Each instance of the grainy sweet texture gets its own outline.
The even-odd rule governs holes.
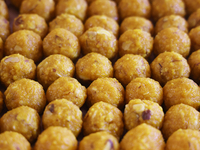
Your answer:
[[[153,61],[150,66],[151,66],[152,76],[152,78],[158,81],[161,85],[165,85],[170,80],[182,77],[189,77],[190,73],[190,69],[189,64],[188,64],[186,59],[181,55],[175,52],[166,52],[159,54]]]
[[[191,69],[191,73],[190,75],[193,80],[197,83],[199,84],[200,82],[200,50],[198,50],[194,52],[189,56],[188,60],[188,64],[189,64]]]
[[[29,59],[19,54],[13,54],[8,56],[7,56],[2,59],[0,65],[0,78],[2,83],[7,87],[12,83],[15,81],[22,79],[22,78],[26,78],[34,80],[36,76],[36,66],[33,60],[31,59]]]
[[[190,106],[183,104],[178,104],[169,108],[169,109],[166,113],[164,117],[164,120],[162,129],[162,133],[166,141],[175,131],[176,131],[179,129],[188,129],[199,130],[199,112],[194,108]]]
[[[198,110],[200,107],[200,89],[198,85],[192,80],[187,78],[176,78],[178,79],[174,79],[166,83],[164,87],[163,88],[163,93],[164,101],[166,108],[167,109],[168,109],[172,106],[178,104],[186,104],[193,107]]]
[[[34,109],[39,113],[41,114],[46,104],[46,98],[45,93],[42,86],[37,82],[33,80],[23,78],[23,79],[18,80],[8,86],[8,87],[4,93],[5,97],[5,103],[8,110],[10,110],[16,108],[20,106],[28,106]]]
[[[138,16],[143,17],[149,19],[151,15],[151,6],[148,0],[120,0],[118,7],[119,17],[120,15],[120,20],[122,21],[126,18],[132,16]]]
[[[44,59],[43,61],[38,64],[37,69],[37,78],[38,82],[42,85],[44,89],[46,89],[57,79],[61,77],[65,77],[70,76],[68,77],[73,77],[75,71],[75,67],[72,61],[67,57],[63,55],[57,54],[53,54]]]
[[[125,107],[124,114],[124,120],[125,126],[127,130],[131,130],[132,129],[143,123],[145,123],[150,125],[158,129],[161,129],[164,118],[164,113],[162,107],[158,104],[149,100],[132,99]]]
[[[190,150],[188,149],[192,148],[196,150],[199,149],[200,145],[200,132],[198,130],[186,129],[180,129],[176,131],[169,137],[169,138],[166,143],[166,145],[165,149],[168,150],[176,150],[181,149]]]
[[[70,150],[76,150],[77,148],[78,143],[76,138],[72,132],[68,129],[63,127],[53,126],[54,127],[50,127],[43,131],[39,136],[35,144],[34,149],[35,150]]]
[[[93,52],[101,54],[109,59],[111,59],[117,55],[118,51],[118,42],[116,37],[110,32],[101,27],[93,27],[85,31],[85,32],[81,37],[80,35],[79,42],[80,40],[81,49],[84,55],[88,54],[89,53]]]
[[[123,150],[143,150],[141,149],[149,150],[153,150],[151,149],[158,150],[164,150],[165,144],[164,140],[160,131],[160,130],[157,129],[151,126],[144,123],[132,129],[126,133],[120,143],[120,149]],[[139,137],[141,138],[138,138]]]
[[[189,54],[190,52],[191,42],[189,36],[183,31],[179,29],[174,27],[169,27],[171,28],[166,28],[160,31],[156,36],[154,41],[153,50],[155,55],[159,55],[159,54],[167,51],[168,52],[176,52],[180,54],[184,57],[186,58]]]
[[[72,131],[73,134],[77,137],[79,134],[81,130],[83,121],[82,120],[82,112],[79,108],[79,107],[74,104],[66,99],[58,99],[51,102],[47,105],[45,109],[42,117],[42,121],[44,129],[46,129],[51,126],[60,126],[65,127]]]
[[[100,54],[92,52],[93,53],[89,53],[83,57],[78,60],[75,66],[76,68],[76,76],[77,78],[82,80],[83,81],[92,81],[98,78],[103,77],[113,77],[113,69],[111,61],[106,57]]]
[[[33,31],[41,36],[42,40],[45,37],[48,31],[48,26],[46,22],[45,23],[45,19],[40,16],[36,14],[20,14],[19,16],[14,19],[13,24],[13,32],[20,30],[24,30],[24,29]]]
[[[1,132],[8,131],[13,131],[17,132],[21,134],[30,142],[34,142],[37,138],[40,132],[40,117],[36,110],[26,106],[20,106],[20,107],[13,109],[9,111],[2,116],[0,120],[1,130]]]
[[[130,100],[134,99],[149,100],[158,103],[160,105],[162,105],[163,101],[163,90],[161,86],[158,81],[154,80],[150,78],[140,77],[138,77],[134,79],[126,86],[126,90],[125,95],[126,101],[125,99],[126,104],[128,104]]]
[[[98,102],[91,106],[90,108],[87,112],[83,120],[83,131],[84,135],[88,135],[99,131],[106,131],[110,133],[115,136],[118,140],[120,139],[122,135],[124,130],[123,115],[121,111],[119,109],[112,105],[104,102]]]
[[[115,20],[115,21],[119,21],[118,11],[117,10],[117,6],[115,2],[107,0],[96,0],[92,2],[88,8],[87,13],[89,17],[93,16],[94,15],[104,15],[109,17]]]
[[[19,133],[11,131],[5,131],[4,133],[0,134],[0,143],[1,149],[13,150],[17,149],[24,150],[30,150],[32,149],[30,144],[26,138],[22,135]]]
[[[155,22],[159,20],[162,17],[169,15],[179,15],[183,17],[186,15],[185,8],[185,3],[181,0],[153,0],[151,7],[152,5],[152,14],[151,14],[153,19]]]
[[[43,43],[43,52],[45,57],[49,56],[53,54],[61,54],[68,57],[72,60],[74,60],[79,57],[80,53],[80,46],[78,38],[72,33],[69,31],[65,29],[61,28],[57,28],[53,30],[44,38]]]
[[[37,0],[39,1],[31,0],[23,0],[23,2],[21,4],[20,9],[20,13],[23,14],[37,14],[42,17],[48,22],[54,17],[55,9],[55,4],[54,0]]]
[[[84,0],[59,0],[59,1],[55,8],[56,10],[56,16],[61,15],[63,13],[67,13],[75,16],[81,20],[82,21],[84,21],[86,19],[86,15],[88,6],[86,1]]]
[[[148,58],[150,56],[153,49],[153,37],[151,37],[151,34],[147,32],[140,29],[136,29],[132,30],[128,30],[126,31],[120,36],[119,41],[118,48],[119,46],[119,56],[121,57],[125,55],[125,54],[129,54],[140,55],[145,58]]]
[[[148,32],[149,34],[150,32],[152,36],[154,32],[154,27],[151,21],[145,18],[137,16],[130,16],[132,17],[128,17],[124,19],[120,26],[120,35],[124,33],[126,31],[131,29],[135,30],[133,29],[143,29],[141,30]]]
[[[134,79],[138,77],[150,77],[151,75],[150,65],[149,64],[146,59],[139,55],[127,54],[117,60],[114,65],[114,76],[125,86],[129,84],[127,83],[130,83],[132,79]]]
[[[86,20],[86,21],[84,25],[85,31],[89,29],[89,28],[96,27],[101,27],[111,32],[117,37],[118,37],[119,31],[119,26],[117,22],[113,19],[105,15],[94,15],[90,17]]]
[[[199,50],[200,48],[199,44],[200,40],[200,33],[199,35],[200,30],[200,26],[198,26],[190,30],[189,35],[191,42],[191,51],[193,52]]]
[[[59,15],[49,23],[49,31],[51,31],[57,28],[62,28],[66,29],[71,32],[76,36],[78,37],[83,34],[84,30],[84,26],[81,20],[76,17],[73,15],[72,15],[65,13],[61,13],[63,14]]]
[[[40,36],[34,32],[29,30],[20,30],[13,33],[6,39],[4,47],[4,54],[7,55],[16,54],[18,53],[30,59],[33,59],[36,63],[40,61],[41,61],[43,55],[42,52],[42,41]]]
[[[90,106],[97,102],[102,101],[106,102],[115,106],[119,108],[123,108],[124,104],[124,94],[125,92],[123,87],[119,81],[114,78],[98,78],[98,79],[93,81],[87,89],[87,104]]]
[[[79,150],[103,150],[101,149],[108,150],[120,150],[119,144],[117,138],[115,137],[111,134],[105,131],[98,131],[100,132],[92,133],[89,135],[84,137],[82,141],[79,144]]]
[[[69,77],[60,77],[49,86],[46,93],[47,101],[50,102],[57,99],[61,99],[63,98],[73,102],[73,103],[79,107],[81,107],[85,102],[87,96],[86,92],[86,88],[79,83],[75,78]]]
[[[178,15],[167,15],[169,16],[165,16],[161,18],[156,22],[155,29],[155,35],[159,33],[161,30],[172,27],[175,27],[187,33],[188,33],[188,23],[185,18],[182,17]]]

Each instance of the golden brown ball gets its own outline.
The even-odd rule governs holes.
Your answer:
[[[79,83],[77,79],[70,77],[60,77],[51,84],[47,90],[46,95],[48,103],[49,102],[53,101],[57,99],[63,99],[63,98],[68,100],[72,102],[79,107],[81,107],[85,102],[87,96],[86,92],[86,88]]]
[[[79,108],[79,107],[74,104],[66,99],[56,99],[48,104],[45,109],[43,113],[42,119],[42,123],[45,130],[46,129],[51,126],[60,126],[65,127],[72,131],[73,134],[77,137],[81,131],[82,127],[82,122],[83,124],[82,117],[82,112]]]
[[[121,111],[119,109],[112,105],[104,102],[97,102],[92,106],[90,107],[85,116],[83,120],[83,132],[85,136],[90,134],[93,133],[101,131],[106,131],[110,133],[116,137],[119,140],[123,133],[124,127],[123,119],[123,115]]]
[[[150,77],[151,75],[151,71],[150,66],[146,59],[139,55],[127,54],[117,60],[114,65],[114,74],[115,78],[117,78],[121,84],[125,86],[129,84],[131,81],[132,80],[138,77]]]
[[[34,150],[69,150],[76,150],[78,145],[78,142],[76,138],[72,132],[68,129],[64,127],[52,126],[43,131],[39,136],[34,146]]]
[[[175,52],[165,52],[160,54],[153,60],[154,61],[150,64],[151,70],[152,75],[151,73],[153,79],[158,81],[162,86],[166,84],[170,80],[182,77],[189,77],[190,73],[190,69],[189,64],[188,64],[186,59],[181,55]]]
[[[140,29],[136,29],[132,30],[128,30],[126,31],[120,36],[119,41],[118,48],[119,46],[119,56],[121,57],[125,55],[125,54],[129,54],[140,55],[145,58],[147,58],[151,55],[153,48],[153,43],[154,41],[152,36],[151,38],[151,34],[147,32]]]
[[[126,104],[128,104],[130,100],[134,99],[149,100],[158,103],[160,105],[162,105],[163,101],[163,90],[161,86],[158,81],[154,80],[150,78],[140,77],[138,77],[134,79],[126,86],[126,91],[125,96],[126,100]]]
[[[0,120],[1,130],[1,132],[9,131],[13,131],[17,132],[21,134],[30,142],[34,142],[37,138],[40,132],[40,117],[36,110],[26,106],[20,106],[20,107],[13,109],[9,111],[2,116]]]
[[[165,144],[163,137],[160,131],[160,130],[157,129],[151,126],[144,123],[140,125],[139,125],[136,127],[127,132],[124,136],[120,143],[120,146],[121,150],[153,150],[164,150]]]
[[[169,109],[166,113],[164,117],[164,120],[162,129],[162,133],[166,141],[175,131],[176,131],[179,129],[188,129],[199,130],[199,112],[194,108],[188,105],[182,104],[178,104],[169,108]]]
[[[127,130],[130,130],[134,128],[143,123],[145,123],[154,127],[158,129],[161,129],[163,123],[164,117],[164,113],[162,108],[159,104],[149,100],[133,99],[129,102],[129,103],[125,105],[124,114],[124,120],[125,126]]]
[[[32,149],[30,144],[26,138],[22,135],[19,133],[11,131],[6,131],[0,134],[0,141],[1,149],[8,150],[30,150]]]
[[[172,106],[178,104],[186,104],[193,107],[198,110],[200,107],[200,89],[198,85],[192,80],[187,78],[178,78],[167,82],[163,88],[163,93],[164,101],[166,109],[168,109]]]
[[[180,54],[184,57],[186,58],[189,55],[190,51],[191,43],[190,38],[187,33],[179,29],[174,27],[169,27],[171,28],[166,28],[160,31],[156,36],[154,40],[153,50],[155,55],[159,55],[159,54],[167,51],[168,52],[176,52]]]

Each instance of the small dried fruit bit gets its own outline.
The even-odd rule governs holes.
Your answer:
[[[164,113],[162,107],[158,104],[149,100],[132,99],[126,106],[125,104],[124,117],[125,126],[127,130],[130,130],[143,123],[149,124],[150,125],[158,129],[161,129],[164,117]]]

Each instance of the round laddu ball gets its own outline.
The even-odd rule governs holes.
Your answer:
[[[121,108],[124,106],[124,89],[120,82],[114,78],[98,78],[98,79],[93,81],[87,89],[87,102],[88,106],[91,106],[96,103],[100,101],[106,102],[116,107]]]
[[[43,113],[42,112],[46,104],[46,98],[45,93],[42,86],[37,82],[29,79],[24,78],[19,80],[18,80],[9,85],[5,92],[4,91],[5,99],[5,103],[8,110],[10,110],[16,108],[20,106],[28,106],[34,109],[39,113]]]
[[[36,14],[21,14],[15,18],[13,22],[13,32],[15,32],[19,30],[30,30],[40,35],[42,39],[45,37],[48,31],[48,27],[46,21],[45,23],[45,19],[40,16]]]
[[[153,61],[150,65],[151,68],[152,78],[159,82],[162,86],[166,84],[170,80],[182,77],[189,77],[190,73],[190,68],[189,64],[188,64],[186,59],[181,55],[175,52],[165,52],[160,54],[153,60]]]
[[[95,52],[107,57],[108,59],[112,59],[113,58],[117,55],[118,51],[118,45],[117,38],[110,32],[101,27],[95,27],[88,29],[79,39],[82,51],[84,55],[89,54],[87,53]]]
[[[15,7],[19,9],[23,0],[10,0],[11,2]]]
[[[168,139],[166,143],[166,145],[165,149],[168,150],[174,150],[183,149],[188,150],[192,148],[192,149],[197,150],[199,149],[200,145],[200,132],[198,130],[186,129],[180,129],[176,131],[168,138]]]
[[[9,21],[4,18],[5,17],[0,16],[0,23],[1,21],[0,30],[0,39],[1,37],[4,42],[5,42],[7,38],[10,34],[10,26]]]
[[[117,22],[113,19],[107,16],[103,15],[94,15],[90,17],[86,20],[86,21],[84,25],[85,31],[86,31],[91,28],[96,27],[101,27],[108,31],[112,32],[115,36],[116,37],[118,37],[119,31],[119,26]]]
[[[33,59],[35,63],[39,62],[42,58],[42,41],[40,36],[34,32],[29,30],[20,30],[13,33],[6,39],[4,47],[4,54],[7,55],[16,54],[18,53],[30,59]]]
[[[155,22],[157,21],[161,18],[165,16],[172,15],[178,15],[184,17],[186,13],[185,10],[185,5],[183,1],[184,0],[153,0],[151,7],[152,5],[152,18]]]
[[[126,18],[132,16],[136,16],[143,17],[149,19],[151,15],[151,6],[149,2],[149,0],[120,0],[120,1],[118,5],[118,9],[120,20],[122,21]]]
[[[96,1],[92,2],[88,8],[87,13],[89,18],[90,17],[94,15],[104,15],[113,19],[118,22],[119,20],[118,12],[116,3],[112,1],[108,0],[94,0]]]
[[[40,117],[36,110],[26,106],[20,106],[20,107],[13,109],[9,111],[2,116],[0,120],[1,130],[1,132],[8,131],[12,131],[17,132],[23,135],[28,141],[32,143],[33,142],[36,140],[40,132]]]
[[[196,51],[200,49],[199,42],[200,44],[200,26],[198,26],[190,30],[189,35],[191,42],[191,50],[192,52]]]
[[[27,58],[22,55],[18,54],[13,54],[8,56],[7,56],[2,59],[0,65],[0,77],[1,81],[6,87],[8,86],[15,81],[16,81],[23,78],[33,79],[34,80],[36,76],[36,66],[33,60]]]
[[[190,15],[194,12],[199,8],[200,8],[200,0],[191,0],[193,1],[189,0],[183,0],[184,4],[185,2],[185,6],[187,14],[188,15]]]
[[[129,30],[140,29],[149,33],[152,35],[153,35],[154,31],[154,27],[151,21],[145,18],[136,16],[130,16],[132,17],[128,17],[124,19],[120,26],[120,35],[124,33],[125,31]]]
[[[4,17],[5,19],[9,19],[9,13],[8,8],[4,0],[1,0],[0,3],[0,16]]]
[[[126,99],[126,104],[128,104],[130,100],[134,99],[149,100],[153,102],[155,102],[159,104],[160,105],[162,105],[163,101],[163,90],[161,86],[158,81],[156,81],[150,78],[139,77],[134,79],[126,86],[126,91],[125,95]]]
[[[117,60],[114,65],[114,76],[118,79],[120,83],[125,86],[129,84],[131,81],[132,80],[139,77],[150,77],[151,75],[151,71],[150,66],[146,59],[139,55],[127,54]]]
[[[47,90],[46,95],[48,103],[49,102],[53,101],[57,99],[63,99],[63,98],[68,100],[72,102],[79,107],[81,107],[85,102],[87,96],[86,92],[86,88],[79,83],[75,78],[69,77],[60,77],[51,84]]]
[[[4,95],[0,90],[0,114],[2,112],[4,105]]]
[[[60,127],[54,126],[55,127],[50,127],[43,131],[39,136],[35,144],[34,149],[35,150],[70,150],[76,150],[77,148],[78,143],[76,138],[72,132],[68,129],[64,127]]]
[[[185,20],[186,19],[178,15],[168,15],[170,16],[165,16],[161,18],[156,22],[155,29],[155,35],[157,35],[161,30],[172,27],[175,27],[185,32],[186,33],[188,33],[188,22]]]
[[[171,107],[171,106],[182,103],[193,107],[198,110],[200,107],[200,89],[198,85],[192,80],[187,78],[176,78],[178,79],[174,79],[166,83],[164,87],[163,88],[163,95],[164,99],[163,99],[167,110],[168,109]]]
[[[179,29],[174,27],[170,27],[162,30],[157,34],[154,40],[153,50],[155,55],[159,55],[159,54],[167,51],[168,52],[176,52],[182,55],[182,56],[186,58],[189,54],[190,52],[191,42],[189,37],[188,34],[183,31]]]
[[[82,120],[82,112],[79,108],[79,107],[74,104],[66,99],[58,99],[49,103],[46,107],[43,113],[42,119],[42,123],[45,130],[46,129],[51,126],[60,126],[65,127],[72,131],[73,134],[77,137],[81,131],[83,121]]]
[[[56,6],[56,14],[57,16],[62,14],[63,13],[67,13],[75,16],[81,20],[82,22],[86,19],[86,15],[88,6],[86,1],[84,0],[60,0]]]
[[[78,150],[103,150],[101,149],[108,150],[120,150],[119,143],[116,137],[115,137],[111,134],[105,131],[100,131],[98,132],[89,134],[91,135],[86,136],[80,141]]]
[[[106,131],[113,135],[119,140],[123,133],[124,127],[123,119],[123,115],[121,111],[119,109],[112,105],[104,102],[98,102],[96,103],[90,107],[85,116],[83,120],[83,132],[85,136],[90,134],[93,133],[101,131]]]
[[[83,81],[92,81],[98,79],[96,78],[105,77],[113,77],[113,69],[111,61],[106,57],[100,54],[92,52],[93,53],[89,53],[83,57],[78,60],[75,66],[76,68],[76,74],[77,78],[78,78]]]
[[[78,38],[72,33],[69,31],[65,29],[61,28],[57,28],[53,30],[44,38],[43,43],[43,52],[45,57],[47,57],[53,54],[61,54],[68,57],[72,60],[74,60],[78,58],[80,54],[80,46]]]
[[[140,55],[145,58],[147,58],[151,55],[153,48],[153,43],[154,41],[152,36],[151,38],[151,34],[147,32],[140,29],[136,29],[132,30],[128,30],[121,35],[119,39],[119,45],[118,43],[119,51],[119,56],[121,57],[125,55],[126,54],[131,54]]]
[[[59,15],[53,20],[49,23],[49,30],[50,32],[55,29],[58,28],[63,28],[69,31],[74,34],[74,35],[78,37],[83,34],[84,30],[84,26],[81,20],[77,18],[73,15],[67,14],[68,13],[64,13],[60,15]]]
[[[0,134],[0,141],[1,149],[8,150],[30,150],[32,149],[30,144],[26,138],[22,135],[16,132],[10,131],[5,131],[5,132]]]
[[[48,22],[54,17],[55,9],[55,4],[54,0],[37,0],[39,1],[31,0],[23,0],[23,1],[20,8],[20,14],[37,14],[42,17]]]
[[[199,26],[200,26],[200,9],[198,9],[190,15],[188,19],[189,28],[191,29],[196,27]]]
[[[153,102],[149,100],[133,99],[126,105],[125,104],[124,116],[124,120],[125,126],[127,130],[130,130],[143,123],[149,124],[150,125],[158,129],[161,129],[164,117],[164,113],[162,107],[157,103]]]
[[[188,129],[199,130],[199,112],[194,108],[188,105],[182,104],[178,104],[169,108],[169,109],[166,113],[164,117],[164,120],[162,129],[162,133],[166,141],[175,131],[176,131],[179,129]]]
[[[120,143],[120,146],[121,150],[157,150],[164,150],[165,144],[163,137],[160,131],[160,130],[157,129],[151,126],[144,123],[140,125],[139,125],[136,127],[127,132],[123,138]]]
[[[38,82],[42,85],[44,89],[46,89],[57,79],[61,77],[65,77],[68,76],[73,77],[75,71],[75,67],[72,61],[67,57],[63,55],[57,54],[53,54],[44,59],[37,67],[37,78]]]
[[[189,66],[190,64],[191,71],[190,76],[195,82],[199,84],[200,82],[200,50],[198,50],[194,52],[189,56],[188,61]]]
[[[0,38],[0,61],[3,57],[3,53],[4,43],[1,37]]]

